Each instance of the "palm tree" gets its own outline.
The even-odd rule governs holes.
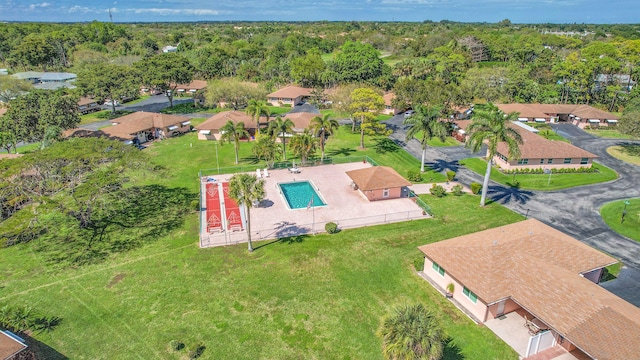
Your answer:
[[[239,163],[238,153],[239,151],[239,141],[241,138],[245,138],[249,136],[249,133],[245,127],[243,122],[234,123],[233,121],[229,120],[225,125],[221,127],[220,132],[222,141],[234,142],[235,154],[235,164]]]
[[[281,136],[282,146],[283,159],[286,160],[286,135],[292,133],[294,124],[290,119],[286,118],[282,118],[278,116],[275,120],[269,123],[268,132],[274,138]]]
[[[282,154],[279,146],[273,138],[264,136],[259,138],[254,144],[252,151],[256,158],[265,160],[268,166],[272,168],[274,161],[275,161],[280,159]]]
[[[523,143],[521,136],[516,130],[508,125],[508,121],[515,121],[518,117],[518,113],[514,112],[506,114],[493,104],[489,103],[481,108],[476,107],[470,124],[467,129],[469,136],[466,146],[474,152],[478,152],[486,141],[488,146],[487,155],[487,166],[483,184],[481,200],[481,206],[485,206],[485,202],[492,165],[492,159],[496,155],[498,144],[502,142],[506,143],[508,147],[508,157],[511,159],[519,158],[520,154],[519,144]]]
[[[246,211],[247,219],[248,251],[251,252],[254,250],[252,246],[251,237],[250,207],[256,202],[262,201],[265,195],[265,183],[263,179],[258,179],[256,175],[242,174],[237,174],[232,176],[229,182],[229,196],[237,202],[239,206],[244,206]]]
[[[310,155],[314,154],[317,149],[317,141],[313,136],[308,129],[304,129],[304,133],[296,135],[291,139],[291,149],[296,156],[300,156],[302,163],[306,163]]]
[[[401,359],[419,359],[434,360],[441,359],[443,355],[443,333],[435,315],[421,304],[407,305],[395,309],[392,315],[384,319],[381,329],[379,332],[383,339],[383,354],[386,359],[400,360]]]
[[[311,119],[311,129],[318,133],[320,139],[321,155],[321,161],[323,161],[325,156],[325,137],[328,135],[332,135],[339,125],[336,119],[330,119],[330,114],[325,114],[323,117],[317,116]]]
[[[414,114],[404,120],[403,124],[411,126],[406,135],[406,140],[416,139],[421,143],[422,151],[421,172],[425,172],[424,167],[427,145],[428,147],[428,141],[436,137],[444,142],[447,134],[447,129],[445,125],[438,120],[440,115],[441,108],[437,107],[417,106]]]
[[[269,107],[265,101],[250,99],[247,108],[245,109],[245,113],[251,116],[256,122],[256,129],[259,130],[260,121],[259,120],[262,115],[266,116],[268,122],[271,111]]]

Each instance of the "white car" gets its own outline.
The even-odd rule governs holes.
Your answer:
[[[113,106],[115,103],[115,106],[120,106],[120,102],[117,100],[108,100],[104,102],[104,105],[111,106]]]
[[[415,112],[416,111],[410,110],[409,110],[404,113],[404,118],[408,118],[412,116]]]

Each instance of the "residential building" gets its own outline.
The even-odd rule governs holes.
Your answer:
[[[107,136],[136,143],[144,143],[154,139],[161,139],[174,136],[190,131],[190,119],[186,117],[182,116],[154,113],[140,111],[112,120],[112,126],[101,129]]]
[[[516,130],[522,137],[523,143],[519,145],[520,153],[520,157],[516,159],[509,159],[509,153],[507,144],[503,142],[498,144],[496,155],[493,159],[495,165],[505,170],[542,169],[575,169],[592,167],[594,159],[599,157],[594,154],[566,142],[560,141],[549,140],[535,133],[539,130],[518,122],[513,122],[510,126]],[[455,122],[457,128],[454,132],[454,136],[459,140],[466,141],[468,136],[466,129],[471,124],[471,120],[460,120]]]
[[[221,130],[224,125],[231,121],[236,124],[242,122],[252,138],[255,134],[257,125],[255,120],[249,115],[242,111],[228,110],[230,111],[225,111],[215,114],[199,125],[195,127],[198,131],[198,140],[220,140],[223,134]]]
[[[312,89],[295,86],[288,86],[267,95],[267,101],[274,106],[280,106],[287,105],[294,106],[302,102],[311,96]]]
[[[583,128],[587,126],[615,126],[619,119],[617,116],[602,110],[587,105],[565,104],[495,104],[499,109],[506,113],[516,112],[519,113],[519,121],[528,122],[528,121],[537,122],[568,122]]]
[[[383,96],[383,101],[384,99],[385,106],[382,112],[383,114],[394,115],[395,115],[401,111],[393,107],[392,102],[396,95],[392,92],[388,92],[390,93],[385,93]]]
[[[101,108],[99,104],[93,99],[85,97],[81,97],[79,101],[78,102],[78,111],[82,114],[88,114],[88,113],[101,110]]]
[[[375,166],[357,170],[347,171],[346,173],[352,180],[351,188],[358,191],[370,201],[384,200],[389,199],[394,199],[402,197],[408,197],[409,191],[408,187],[411,183],[390,167],[382,166]]]
[[[587,358],[605,360],[637,358],[640,351],[640,309],[597,285],[608,266],[617,263],[615,259],[535,219],[525,221],[457,237],[418,247],[425,255],[425,269],[419,274],[444,294],[449,287],[451,301],[473,320],[488,327],[515,349],[523,358],[550,348],[570,352],[580,359]]]

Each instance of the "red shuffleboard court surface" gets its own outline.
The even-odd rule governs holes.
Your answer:
[[[218,188],[218,183],[206,183],[206,207],[207,229],[208,232],[217,231],[222,231],[223,229],[221,210],[220,198]]]
[[[229,183],[223,183],[223,188],[225,209],[227,226],[228,230],[238,231],[243,229],[242,220],[239,206],[229,195]]]

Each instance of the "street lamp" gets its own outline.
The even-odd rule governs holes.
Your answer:
[[[624,204],[624,207],[622,213],[621,220],[621,224],[623,223],[626,215],[626,209],[628,204],[629,206],[630,202],[627,200],[625,200],[623,204]]]

